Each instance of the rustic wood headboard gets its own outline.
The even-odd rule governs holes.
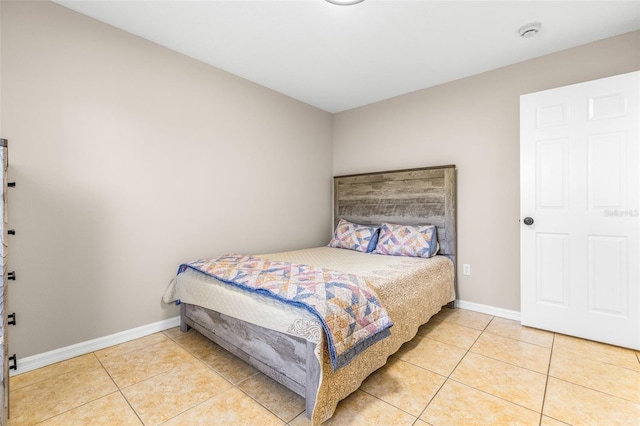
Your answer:
[[[441,254],[451,257],[455,263],[456,247],[456,170],[454,165],[338,176],[334,177],[334,227],[341,218],[357,223],[370,225],[385,222],[410,225],[425,224],[436,225]]]

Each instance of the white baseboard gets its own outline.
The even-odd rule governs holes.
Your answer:
[[[11,370],[11,376],[23,373],[92,352],[129,341],[171,328],[175,327],[180,325],[180,317],[172,318],[110,335],[47,352],[24,358],[17,360],[18,370]],[[462,300],[455,300],[455,306],[460,308],[474,311],[509,319],[519,321],[521,316],[520,312],[479,304]]]
[[[18,359],[17,362],[18,369],[11,371],[11,376],[23,373],[62,361],[132,340],[175,327],[180,325],[180,316],[171,318],[99,338],[80,343],[24,358]]]
[[[455,306],[460,308],[474,311],[491,315],[512,320],[519,321],[521,320],[521,313],[517,311],[508,310],[487,305],[479,304],[475,303],[457,299],[455,302]]]

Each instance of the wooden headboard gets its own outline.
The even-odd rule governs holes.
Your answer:
[[[386,222],[409,225],[426,224],[436,225],[441,254],[451,257],[455,263],[456,247],[456,170],[454,165],[338,176],[334,177],[334,228],[341,217],[355,223],[371,225]]]

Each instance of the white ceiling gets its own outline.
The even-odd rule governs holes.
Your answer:
[[[323,0],[255,1],[235,0],[231,1],[53,0],[59,4],[327,111],[334,113],[454,80],[590,42],[640,29],[640,0],[576,1],[497,1],[367,0],[354,6],[335,6]],[[533,21],[542,22],[542,30],[536,37],[525,39],[518,36],[518,27]]]

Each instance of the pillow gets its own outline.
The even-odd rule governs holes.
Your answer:
[[[401,225],[386,223],[382,223],[378,240],[374,253],[397,256],[405,256],[429,258],[436,254],[439,248],[437,240],[437,231],[435,225]]]
[[[367,253],[374,250],[378,241],[379,228],[352,223],[344,219],[341,219],[335,229],[333,237],[328,246],[331,247],[348,249]]]

